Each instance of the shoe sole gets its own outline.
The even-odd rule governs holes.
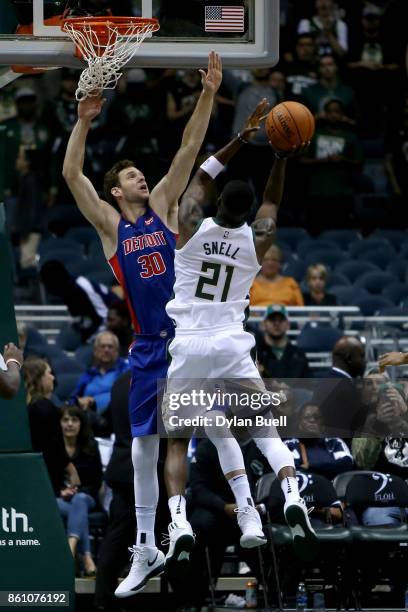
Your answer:
[[[267,543],[267,539],[264,537],[257,536],[251,535],[245,536],[247,535],[242,535],[240,539],[240,545],[242,548],[249,549],[265,545]]]
[[[285,513],[285,517],[292,534],[294,548],[297,555],[304,561],[312,561],[316,556],[319,549],[319,542],[317,536],[311,529],[307,523],[304,513],[301,508],[295,505],[293,505],[288,507]],[[303,532],[304,536],[299,532]]]
[[[147,583],[150,579],[159,575],[163,573],[165,569],[165,565],[164,563],[158,566],[147,575],[145,577],[141,583],[134,588],[128,591],[121,593],[117,593],[115,590],[115,597],[120,598],[124,598],[132,596],[142,591],[145,587]]]
[[[173,553],[171,557],[166,557],[166,562],[165,567],[168,574],[174,577],[183,576],[188,569],[190,564],[190,555],[195,543],[195,538],[192,536],[187,534],[182,536],[176,541]]]

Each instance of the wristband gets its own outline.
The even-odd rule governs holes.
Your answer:
[[[247,144],[250,142],[244,138],[243,137],[240,132],[238,132],[237,137],[240,143],[243,144]]]
[[[9,358],[5,363],[5,364],[7,367],[9,363],[12,362],[16,363],[19,367],[20,370],[22,366],[19,361],[13,358]]]
[[[217,160],[215,156],[211,156],[205,161],[201,164],[200,168],[205,172],[213,179],[214,179],[221,173],[224,168],[223,164]]]

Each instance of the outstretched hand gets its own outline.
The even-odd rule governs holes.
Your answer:
[[[102,98],[101,95],[97,96],[92,95],[79,102],[78,107],[78,117],[81,119],[85,119],[91,121],[95,119],[100,113],[105,102],[105,99]]]
[[[381,371],[384,371],[385,367],[390,366],[397,366],[404,365],[405,361],[406,355],[400,352],[390,352],[385,354],[384,354],[379,357],[379,367]]]
[[[203,91],[211,93],[215,95],[219,88],[222,80],[222,63],[219,54],[212,50],[209,55],[207,72],[200,69],[201,78],[203,89]]]
[[[248,118],[242,131],[241,132],[241,136],[246,140],[250,140],[254,137],[255,133],[259,130],[261,126],[261,122],[267,117],[267,112],[269,108],[269,104],[266,98],[263,98],[258,104],[256,108],[252,114]]]

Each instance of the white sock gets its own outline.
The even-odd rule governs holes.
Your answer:
[[[156,511],[159,495],[159,491],[157,473],[157,465],[159,450],[159,443],[160,439],[158,435],[151,435],[142,437],[134,438],[132,444],[132,459],[134,470],[134,485],[136,518],[137,526],[136,545],[140,546],[155,547],[155,539],[154,532]]]
[[[241,508],[248,506],[254,506],[254,504],[250,490],[248,479],[246,474],[241,474],[235,476],[228,480],[228,482],[234,494],[237,506]]]
[[[135,506],[136,512],[137,529],[136,542],[136,546],[142,546],[155,547],[155,537],[154,530],[156,509],[145,507]]]
[[[285,501],[289,501],[291,502],[295,501],[299,501],[300,496],[298,488],[298,485],[296,477],[285,477],[281,482],[281,487],[285,497]]]
[[[186,512],[186,500],[184,496],[180,495],[176,495],[169,498],[168,503],[169,509],[171,514],[171,518],[172,522],[183,521],[187,521]]]

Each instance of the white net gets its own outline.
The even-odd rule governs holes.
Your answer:
[[[119,32],[117,24],[109,22],[108,17],[101,35],[92,27],[92,23],[86,23],[85,19],[80,24],[68,21],[64,24],[63,29],[71,38],[89,66],[81,73],[76,93],[77,102],[87,97],[99,95],[102,89],[113,89],[122,75],[120,71],[136,52],[148,34],[158,29],[158,23],[154,21],[145,23],[129,21],[124,28],[122,23]]]

